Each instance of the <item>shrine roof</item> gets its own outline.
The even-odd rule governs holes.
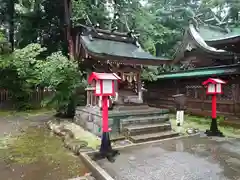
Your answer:
[[[229,55],[227,54],[232,54],[226,51],[221,49],[217,49],[213,47],[208,45],[205,40],[201,35],[199,31],[195,28],[193,24],[190,24],[189,27],[189,32],[192,38],[196,43],[194,44],[201,48],[209,52],[216,53],[223,53]]]
[[[101,31],[97,29],[96,31],[90,31],[87,33],[81,35],[81,41],[84,47],[87,51],[89,55],[94,56],[95,56],[100,59],[106,59],[110,60],[126,61],[124,62],[125,64],[127,59],[131,65],[130,61],[135,62],[133,63],[141,64],[145,65],[145,64],[149,65],[153,64],[149,61],[155,62],[154,63],[159,65],[160,64],[170,63],[171,59],[170,58],[162,57],[156,57],[147,52],[143,50],[135,38],[131,37],[126,34],[121,33],[113,33],[102,30]]]
[[[225,40],[239,38],[240,40],[240,27],[231,28],[229,33],[228,31],[224,29],[219,27],[213,26],[201,25],[200,27],[199,25],[198,31],[200,35],[205,41],[210,41],[208,42],[215,41],[221,41]]]
[[[141,47],[137,47],[136,45],[129,43],[115,41],[109,40],[99,39],[95,38],[92,40],[89,39],[88,36],[82,36],[82,39],[89,50],[95,53],[100,54],[106,54],[116,56],[130,57],[134,58],[143,59],[152,59],[161,60],[160,58],[152,56],[152,55],[144,51]],[[165,57],[164,60],[166,59]]]
[[[231,29],[231,32],[227,32],[227,30],[219,27],[206,25],[199,25],[199,27],[197,27],[193,24],[189,24],[189,25],[188,29],[186,29],[183,40],[180,46],[176,52],[176,54],[173,61],[173,64],[183,60],[184,56],[184,52],[189,51],[196,50],[200,54],[205,54],[209,57],[214,58],[212,59],[216,58],[220,60],[232,60],[237,59],[240,55],[236,48],[234,50],[234,43],[240,42],[240,28],[235,28]],[[232,45],[228,47],[233,50],[230,50],[225,47],[229,46],[227,45]]]
[[[157,76],[157,79],[161,80],[166,79],[172,79],[187,78],[200,77],[211,76],[213,77],[222,75],[239,74],[240,74],[240,64],[236,64],[232,65],[229,65],[212,67],[200,68],[192,69],[194,70],[180,71],[174,72],[161,74]]]

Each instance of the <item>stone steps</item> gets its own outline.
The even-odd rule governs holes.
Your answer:
[[[156,133],[165,131],[170,130],[171,130],[171,124],[169,123],[161,123],[159,124],[150,124],[136,125],[132,125],[126,126],[123,130],[124,134],[129,137],[130,136],[134,136],[143,134]]]
[[[134,143],[139,143],[144,142],[157,140],[169,138],[175,137],[179,135],[177,132],[174,132],[170,130],[168,131],[161,132],[155,133],[145,134],[133,136],[130,136],[129,139],[131,141]]]
[[[123,106],[119,105],[114,108],[119,111],[126,110],[144,110],[149,109],[151,108],[147,105],[125,105]]]
[[[149,114],[148,116],[144,116],[144,115],[140,116],[130,117],[125,119],[121,119],[120,124],[120,129],[123,135],[128,138],[128,139],[134,143],[138,143],[143,142],[157,140],[174,137],[180,135],[177,133],[172,131],[172,130],[169,118],[169,114],[156,115],[154,114]]]
[[[122,132],[123,130],[126,126],[135,125],[142,125],[153,124],[164,123],[169,120],[169,115],[167,114],[162,114],[164,115],[153,116],[137,117],[130,118],[124,119],[123,118],[120,122],[121,130]]]
[[[139,109],[141,110],[137,109],[131,110],[130,109],[126,110],[121,110],[121,111],[117,109],[115,109],[111,111],[109,111],[109,116],[112,116],[114,113],[114,116],[122,115],[122,113],[124,113],[128,116],[131,116],[140,117],[152,115],[150,116],[156,116],[170,113],[168,109],[160,109],[160,110],[156,108],[147,108],[149,109],[145,108],[147,109]],[[99,112],[100,114],[100,111]]]

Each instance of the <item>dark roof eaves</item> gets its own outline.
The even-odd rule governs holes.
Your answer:
[[[206,52],[216,55],[230,56],[234,56],[234,53],[226,51],[225,52],[221,52],[213,51],[209,49],[204,47],[195,39],[193,34],[192,34],[190,26],[191,25],[190,23],[188,32],[191,38],[195,43],[196,46]]]
[[[207,42],[217,44],[218,42],[220,43],[224,43],[221,41],[228,41],[228,40],[230,41],[240,37],[240,33],[238,34],[234,34],[234,35],[230,32],[229,32],[225,29],[217,26],[205,24],[203,27],[206,27],[210,29],[214,29],[216,31],[223,33],[224,33],[226,34],[222,36],[224,37],[218,37],[220,38],[216,37],[211,39],[212,38],[204,39],[206,43]],[[201,33],[200,34],[201,36]]]
[[[184,71],[180,71],[169,73],[164,73],[160,74],[157,76],[157,80],[161,80],[178,79],[186,79],[202,77],[208,76],[209,77],[217,77],[226,75],[239,74],[240,74],[240,64],[235,64],[234,66],[230,65],[223,67],[225,66],[217,66],[213,68],[197,68],[193,70]],[[220,70],[218,69],[227,70],[233,70],[235,71],[230,71],[225,73],[211,74],[212,75],[207,74],[203,74],[187,76],[176,76],[179,75],[177,74],[187,73],[196,72],[200,72],[208,70],[210,71],[213,70]],[[174,77],[162,77],[160,76],[167,75],[172,75],[170,74],[174,74],[177,75]]]
[[[117,59],[122,58],[133,60],[141,60],[139,61],[144,60],[158,61],[162,61],[163,63],[163,61],[167,63],[169,63],[173,60],[169,58],[170,59],[166,58],[159,58],[152,56],[155,58],[140,58],[132,57],[118,56],[110,54],[104,53],[97,53],[90,50],[85,44],[86,43],[81,43],[83,46],[85,50],[87,50],[90,55],[97,56],[107,56],[105,55],[113,57],[114,60],[117,56]],[[85,42],[82,39],[81,37],[81,42]]]
[[[240,64],[232,64],[230,65],[215,66],[209,67],[198,68],[185,71],[187,70],[184,70],[172,72],[162,73],[158,75],[164,75],[176,73],[192,72],[199,71],[209,70],[222,69],[236,68],[240,68]]]
[[[229,37],[219,39],[207,40],[205,42],[210,45],[216,45],[227,44],[231,43],[235,41],[240,41],[240,35],[237,35]]]

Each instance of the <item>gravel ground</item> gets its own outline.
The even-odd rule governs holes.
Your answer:
[[[240,140],[232,139],[207,138],[207,137],[194,136],[194,137],[183,138],[172,140],[168,140],[157,143],[140,146],[133,148],[126,148],[120,151],[120,154],[115,162],[111,163],[106,160],[99,160],[97,163],[111,175],[115,180],[240,180]]]

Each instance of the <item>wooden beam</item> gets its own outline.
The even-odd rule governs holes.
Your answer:
[[[127,31],[126,33],[116,32],[112,32],[108,30],[98,29],[97,27],[96,31],[97,29],[97,32],[106,34],[110,35],[114,35],[124,37],[130,37],[127,35]]]
[[[135,39],[131,38],[124,37],[112,35],[108,35],[96,33],[94,33],[93,32],[92,37],[95,38],[106,40],[116,41],[121,42],[130,43],[134,44],[136,41]]]

